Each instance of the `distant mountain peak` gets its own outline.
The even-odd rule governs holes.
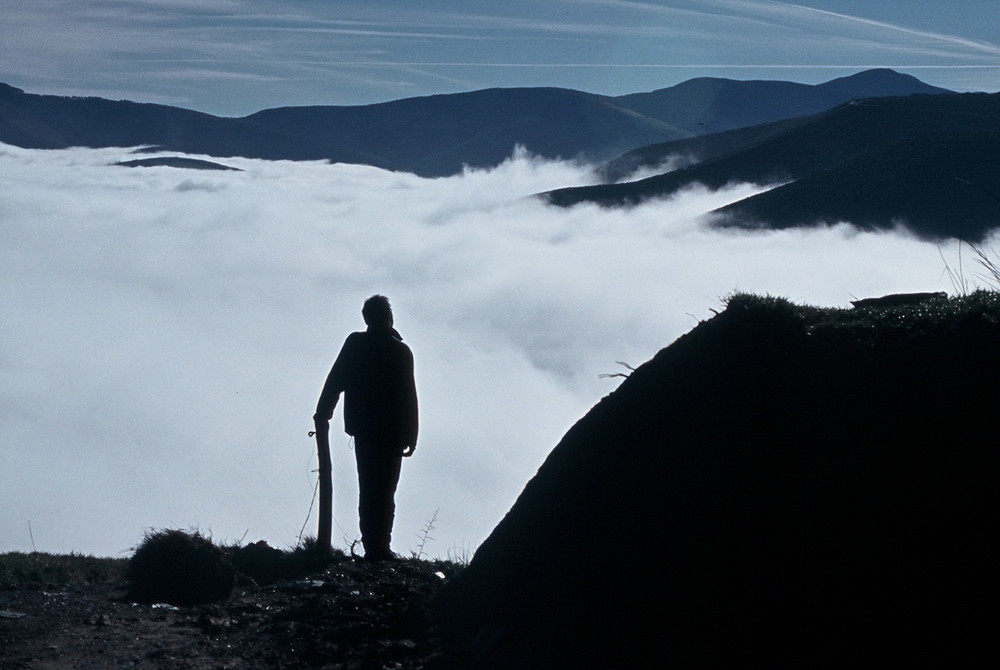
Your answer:
[[[901,73],[891,68],[873,68],[861,71],[833,79],[825,83],[830,83],[842,81],[881,80],[905,79],[909,81],[919,81],[913,76]]]
[[[950,90],[929,85],[911,75],[901,73],[889,68],[874,68],[831,80],[816,87],[829,91],[835,91],[850,89],[855,93],[872,93],[862,97],[876,97],[888,95],[906,95],[916,93],[938,94],[953,93]]]

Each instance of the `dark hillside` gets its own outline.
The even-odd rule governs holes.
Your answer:
[[[863,661],[877,667],[961,667],[993,647],[992,619],[987,613],[999,594],[993,553],[1000,496],[995,421],[1000,370],[1000,294],[989,292],[951,300],[936,296],[915,304],[870,303],[848,310],[799,307],[780,299],[736,296],[719,316],[704,322],[643,365],[567,432],[465,571],[443,591],[439,603],[447,624],[455,668],[759,667],[845,667]]]
[[[564,206],[590,201],[606,206],[630,206],[652,198],[666,197],[696,182],[714,189],[733,183],[785,184],[774,191],[737,203],[726,210],[725,224],[777,227],[848,221],[865,228],[891,228],[900,222],[926,238],[955,237],[962,229],[967,239],[979,240],[998,224],[997,203],[955,187],[956,179],[972,182],[990,191],[1000,192],[1000,94],[957,94],[944,96],[916,96],[855,101],[810,118],[807,122],[760,129],[755,133],[736,131],[718,142],[732,141],[732,150],[724,154],[718,145],[712,158],[675,171],[634,182],[557,190],[544,195],[553,204]]]
[[[949,237],[979,243],[1000,226],[1000,171],[994,161],[1000,158],[1000,133],[989,132],[915,146],[898,145],[890,151],[874,151],[857,159],[864,169],[857,169],[855,164],[841,165],[813,177],[796,181],[718,210],[715,225],[778,229],[797,227],[806,222],[828,224],[847,221],[864,230],[888,229],[898,222],[921,238],[938,241]]]

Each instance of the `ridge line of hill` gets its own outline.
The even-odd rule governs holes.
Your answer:
[[[694,79],[663,90],[612,97],[561,88],[499,88],[398,100],[363,106],[277,107],[241,117],[222,117],[164,105],[86,97],[64,97],[34,94],[0,83],[0,142],[26,148],[107,147],[151,147],[159,150],[212,156],[296,160],[321,160],[362,164],[429,177],[453,175],[467,168],[491,168],[510,158],[518,145],[541,158],[602,162],[644,146],[814,113],[854,98],[917,93],[945,94],[950,92],[890,70],[869,70],[814,86],[789,82]]]

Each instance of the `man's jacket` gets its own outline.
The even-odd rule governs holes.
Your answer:
[[[316,415],[321,418],[331,419],[340,394],[345,393],[344,410],[345,432],[353,436],[390,447],[416,446],[418,427],[418,413],[412,353],[395,329],[378,329],[370,327],[364,332],[355,332],[348,336],[329,374],[317,405]]]

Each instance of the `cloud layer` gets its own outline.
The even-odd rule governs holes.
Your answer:
[[[133,547],[147,527],[199,527],[220,539],[294,544],[307,515],[316,478],[310,417],[326,373],[348,332],[361,329],[360,306],[365,297],[380,291],[393,300],[398,327],[415,352],[422,430],[418,454],[403,465],[394,548],[405,553],[416,548],[421,529],[438,513],[426,552],[443,557],[481,543],[567,428],[617,384],[598,375],[621,371],[615,360],[637,365],[705,318],[734,290],[757,291],[821,305],[846,305],[851,298],[905,291],[951,290],[938,249],[897,234],[859,234],[849,227],[751,234],[705,230],[698,215],[755,191],[748,185],[717,193],[695,191],[626,212],[583,207],[567,211],[544,207],[531,193],[586,181],[589,167],[517,157],[493,170],[431,180],[356,166],[229,159],[241,172],[201,172],[168,168],[122,168],[109,164],[129,157],[126,150],[29,151],[0,145],[4,197],[0,201],[0,470],[6,503],[0,511],[0,551],[37,550],[114,555]],[[354,458],[337,412],[334,419],[335,535],[341,547],[357,536]],[[315,511],[305,530],[314,533]]]

